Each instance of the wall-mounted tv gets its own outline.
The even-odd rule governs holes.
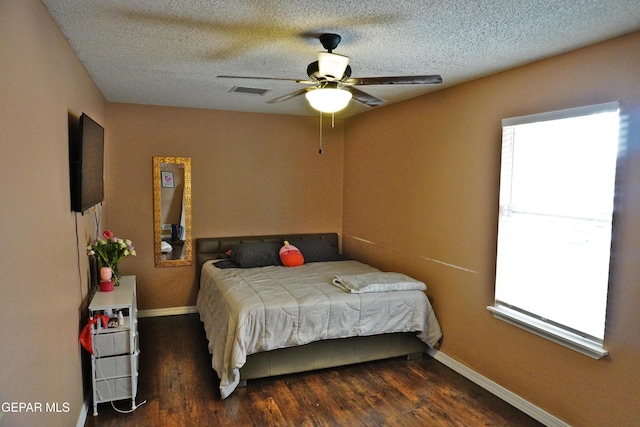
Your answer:
[[[70,134],[70,151],[71,209],[76,212],[83,212],[103,201],[104,195],[103,178],[104,144],[104,128],[84,113],[80,116],[77,132]]]

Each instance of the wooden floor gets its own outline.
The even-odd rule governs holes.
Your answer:
[[[141,353],[137,403],[146,402],[133,413],[123,414],[116,412],[109,403],[99,404],[99,416],[88,415],[85,427],[125,426],[404,426],[542,426],[539,423],[428,356],[417,360],[393,359],[307,373],[250,381],[247,387],[238,389],[224,401],[220,399],[217,377],[212,369],[203,328],[197,314],[139,319]],[[116,408],[130,410],[130,401],[115,402]]]

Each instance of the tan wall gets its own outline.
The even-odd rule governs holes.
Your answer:
[[[640,323],[640,273],[636,265],[640,256],[640,48],[640,32],[587,48],[347,119],[345,126],[345,154],[343,244],[346,253],[386,269],[401,270],[425,280],[444,334],[441,351],[575,426],[631,426],[640,419],[640,335],[637,330]],[[621,102],[622,114],[627,120],[625,154],[618,175],[620,197],[615,218],[613,276],[610,287],[605,345],[611,355],[596,361],[495,319],[484,307],[493,303],[501,131],[502,118],[617,100]]]
[[[71,213],[70,206],[68,145],[68,122],[76,121],[83,110],[102,125],[106,120],[105,101],[39,0],[1,0],[0,5],[0,175],[0,216],[2,228],[0,248],[0,402],[42,403],[43,413],[5,413],[0,423],[3,427],[32,425],[65,426],[75,425],[81,412],[84,398],[81,359],[87,354],[80,349],[78,337],[83,309],[86,305],[89,275],[85,244],[95,233],[94,216]],[[62,413],[45,413],[45,403],[58,403]],[[63,404],[68,404],[66,413]]]
[[[119,104],[108,104],[109,155],[114,159],[110,171],[110,203],[108,208],[112,230],[119,236],[131,239],[136,246],[137,256],[126,260],[120,265],[122,274],[135,273],[138,279],[139,305],[142,310],[195,305],[197,285],[194,281],[195,267],[154,267],[153,240],[152,156],[184,156],[192,158],[192,196],[193,238],[201,237],[309,232],[340,232],[342,227],[342,183],[343,137],[342,120],[336,120],[336,128],[325,127],[322,156],[318,154],[319,132],[317,118]]]

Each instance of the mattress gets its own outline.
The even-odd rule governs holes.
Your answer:
[[[268,266],[264,267],[219,269],[210,261],[203,264],[197,305],[209,342],[209,350],[212,355],[212,366],[220,378],[220,390],[222,398],[228,397],[236,388],[240,380],[239,369],[245,364],[247,355],[329,339],[400,332],[415,332],[418,338],[431,347],[435,346],[441,337],[440,327],[427,297],[423,291],[405,291],[349,293],[332,284],[334,277],[377,272],[375,268],[356,261],[313,262],[296,267]]]

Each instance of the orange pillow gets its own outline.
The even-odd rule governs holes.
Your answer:
[[[280,258],[283,265],[289,267],[293,267],[298,266],[304,264],[304,258],[301,252],[294,246],[290,245],[288,241],[284,240],[284,245],[279,252]]]

